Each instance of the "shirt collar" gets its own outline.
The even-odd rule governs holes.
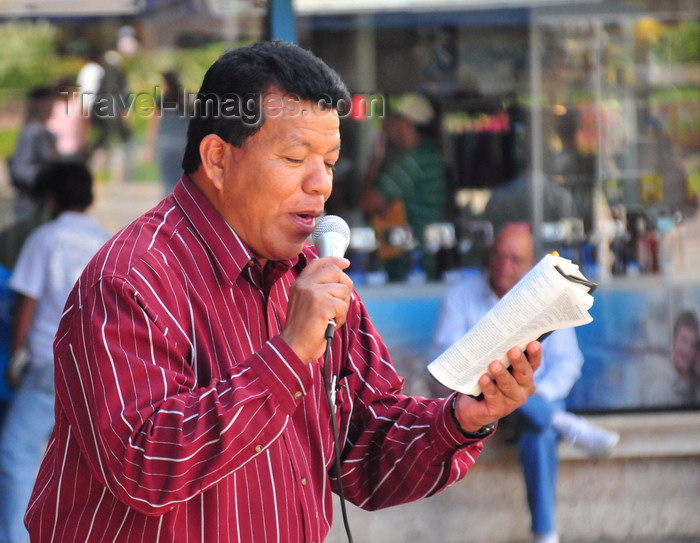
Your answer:
[[[54,220],[59,221],[62,223],[75,224],[79,224],[90,223],[99,224],[99,221],[93,216],[85,212],[69,210],[65,210],[60,212]]]
[[[207,199],[194,182],[187,174],[183,174],[182,178],[175,188],[173,194],[175,200],[192,226],[197,235],[208,249],[221,274],[232,285],[247,267],[257,262],[252,252],[233,229]],[[312,253],[312,246],[307,244],[301,254],[290,260],[270,262],[266,268],[265,274],[272,273],[275,279],[288,269],[295,266],[304,266]]]

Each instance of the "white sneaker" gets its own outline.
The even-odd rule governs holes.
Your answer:
[[[558,411],[553,417],[552,423],[555,429],[565,438],[575,446],[584,450],[593,458],[604,458],[610,455],[619,441],[620,437],[618,433],[613,431],[608,430],[588,422],[584,418],[565,411]]]
[[[534,543],[559,543],[558,533],[552,533],[550,534],[535,534],[534,539]]]

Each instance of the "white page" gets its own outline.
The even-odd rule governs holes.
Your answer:
[[[555,266],[559,266],[564,272],[583,278],[576,266],[568,260],[555,255],[546,255],[470,330],[454,344],[429,364],[428,369],[437,380],[449,388],[466,394],[477,395],[481,392],[478,381],[493,360],[499,360],[508,366],[506,352],[515,345],[523,349],[528,343],[553,330],[581,325],[591,322],[592,318],[588,312],[593,303],[593,298],[588,292],[587,286],[569,280],[556,270]]]

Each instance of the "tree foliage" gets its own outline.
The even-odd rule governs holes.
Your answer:
[[[55,76],[55,44],[57,33],[56,28],[47,22],[7,22],[0,25],[0,42],[3,46],[0,50],[0,88],[23,93],[34,86],[51,84]]]

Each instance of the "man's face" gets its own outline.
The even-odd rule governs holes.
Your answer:
[[[681,325],[673,339],[673,364],[678,373],[684,378],[688,378],[690,373],[691,366],[692,366],[696,356],[698,344],[698,335],[696,330],[692,326]]]
[[[511,229],[504,232],[496,241],[489,255],[489,276],[492,289],[500,298],[518,282],[532,266],[534,262],[534,252],[532,240],[528,232]]]
[[[274,103],[266,103],[266,119],[260,130],[246,140],[240,149],[226,143],[227,158],[219,211],[253,252],[263,265],[269,260],[293,259],[301,250],[304,242],[313,231],[316,219],[322,212],[332,189],[333,168],[338,159],[340,149],[339,118],[336,110],[320,110],[318,105],[307,102],[290,102],[282,109],[279,99]]]
[[[405,150],[410,148],[410,145],[407,136],[412,132],[413,128],[412,124],[406,118],[393,114],[386,117],[384,121],[383,129],[386,136],[387,141],[399,149]]]

